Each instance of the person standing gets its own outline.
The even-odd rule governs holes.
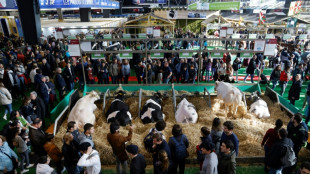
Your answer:
[[[34,109],[36,116],[42,120],[43,122],[43,128],[45,128],[45,120],[46,110],[44,102],[40,97],[38,97],[36,92],[34,91],[33,90],[30,94],[31,101],[32,105],[33,110]]]
[[[9,111],[9,115],[11,114],[12,110],[12,97],[10,93],[7,88],[6,89],[4,85],[1,81],[0,84],[0,105],[4,106],[5,107],[3,119],[6,120],[7,120],[7,115]]]
[[[84,142],[86,142],[90,143],[93,149],[95,149],[95,145],[93,141],[92,134],[93,134],[95,130],[93,125],[89,123],[86,123],[84,126],[84,133],[82,133],[78,135],[79,143],[80,144]]]
[[[112,84],[116,84],[118,75],[119,70],[118,72],[118,65],[116,57],[115,59],[114,57],[113,62],[109,67],[109,72],[112,79]]]
[[[98,79],[99,77],[99,82],[97,83],[102,84],[109,84],[109,76],[108,67],[105,62],[106,61],[102,61],[101,64],[99,71],[99,75]]]
[[[126,174],[127,164],[128,156],[126,153],[125,148],[125,144],[126,142],[131,140],[133,131],[133,127],[130,127],[128,134],[126,137],[122,136],[119,132],[120,125],[116,122],[110,124],[110,133],[108,133],[107,137],[108,141],[112,148],[114,154],[116,158],[116,164],[117,174]]]
[[[281,65],[278,64],[274,69],[271,74],[270,78],[270,82],[271,80],[273,85],[272,88],[273,89],[274,89],[278,83],[279,79],[280,81],[281,69]]]
[[[291,104],[295,105],[295,101],[298,100],[299,100],[300,96],[301,88],[302,88],[302,84],[301,75],[299,74],[297,74],[295,78],[295,81],[293,81],[292,85],[289,91],[288,98],[289,99]]]
[[[74,84],[75,74],[70,62],[68,62],[67,65],[64,70],[63,74],[66,84],[67,88],[65,88],[69,91],[72,91],[70,90],[74,89]],[[81,78],[80,80],[82,80]]]
[[[251,76],[251,83],[254,83],[254,80],[253,80],[256,67],[256,58],[257,58],[255,54],[252,59],[251,59],[249,64],[246,70],[246,75],[244,79],[244,83],[249,75]]]
[[[79,160],[77,164],[78,166],[82,167],[86,167],[86,173],[89,174],[97,174],[101,173],[101,166],[100,157],[98,151],[94,150],[89,142],[85,142],[81,144],[80,143],[79,148],[80,150],[83,155],[82,156]]]
[[[215,152],[214,153],[215,148],[214,144],[209,142],[204,142],[199,146],[202,152],[205,156],[202,166],[202,171],[201,169],[200,174],[218,174],[217,165],[218,167],[218,158]]]
[[[236,79],[235,77],[237,83],[238,81],[238,71],[240,68],[241,62],[238,56],[233,62],[233,65],[232,65],[235,75],[236,73]]]
[[[51,90],[48,86],[46,82],[46,80],[45,76],[42,76],[41,78],[41,82],[39,87],[41,96],[43,100],[45,105],[46,113],[48,113],[49,103],[49,95]]]
[[[130,65],[127,59],[124,59],[123,62],[122,66],[122,70],[121,70],[124,80],[124,84],[128,84],[128,79],[129,79],[131,68],[130,70]]]
[[[62,71],[61,68],[57,68],[56,71],[55,82],[56,88],[59,92],[59,98],[62,99],[64,98],[64,93],[66,89],[66,84],[64,79],[62,75]]]
[[[130,174],[145,174],[146,162],[144,156],[138,153],[139,148],[138,147],[137,145],[128,145],[126,148],[126,150],[128,154],[131,159],[130,170]]]
[[[285,68],[286,69],[282,71],[280,75],[280,85],[281,89],[280,94],[282,97],[284,93],[289,80],[290,80],[290,66],[286,66]]]
[[[182,133],[182,129],[180,125],[179,124],[175,124],[172,129],[172,137],[170,137],[168,144],[170,148],[173,164],[172,170],[171,173],[176,174],[177,172],[178,167],[179,169],[179,174],[184,174],[185,168],[185,159],[187,156],[187,149],[189,145],[189,143],[187,137]]]
[[[281,158],[285,156],[287,149],[286,145],[292,148],[294,147],[294,145],[291,139],[287,138],[287,131],[283,128],[282,127],[279,131],[278,136],[279,134],[279,140],[276,142],[274,144],[270,150],[270,151],[267,157],[267,164],[269,168],[269,174],[281,174],[284,166],[283,165],[281,161]]]
[[[151,151],[153,154],[152,156],[153,158],[154,174],[159,174],[164,170],[161,170],[162,168],[158,167],[158,164],[168,161],[167,167],[168,166],[172,166],[173,164],[171,156],[171,152],[169,146],[165,140],[163,138],[162,134],[158,133],[155,133],[153,136],[153,143]],[[160,151],[163,151],[167,154],[160,153]],[[169,168],[167,171],[165,170],[163,171],[167,172],[168,172]],[[163,168],[165,169],[167,168],[165,167]],[[159,157],[161,156],[162,158]],[[163,160],[164,158],[164,162]]]
[[[169,68],[169,63],[167,62],[164,63],[163,72],[163,82],[164,84],[168,84],[170,80],[170,79],[172,76],[172,71],[170,67]]]
[[[223,140],[221,144],[221,151],[218,158],[218,174],[236,174],[236,153],[234,149],[234,145],[232,141],[230,140]]]
[[[68,173],[69,174],[77,174],[79,171],[79,167],[77,166],[77,162],[78,162],[80,157],[78,148],[74,142],[74,138],[72,134],[69,132],[65,134],[63,138],[64,142],[64,143],[62,147],[62,153],[64,157],[64,166],[65,166]]]
[[[272,146],[279,138],[278,133],[279,129],[283,126],[283,121],[281,119],[277,119],[275,123],[275,128],[270,128],[265,134],[263,140],[261,144],[262,147],[264,147],[265,153],[265,157],[264,161],[265,165],[264,169],[268,174],[267,163],[267,157]]]
[[[309,174],[310,172],[310,162],[306,161],[302,163],[299,170],[295,173],[297,174]]]
[[[11,149],[6,141],[5,137],[1,135],[0,136],[0,172],[2,172],[6,174],[15,174],[14,169],[14,167],[11,159],[12,157],[15,158],[16,162],[18,162],[18,158],[15,152]]]
[[[223,141],[230,140],[233,142],[235,153],[236,153],[235,156],[238,156],[239,145],[239,141],[237,136],[233,133],[234,126],[232,122],[231,121],[227,121],[223,123],[224,130],[222,134],[221,141],[221,145]]]

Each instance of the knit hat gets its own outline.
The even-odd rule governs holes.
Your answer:
[[[136,145],[128,145],[126,148],[127,152],[132,154],[135,155],[138,153],[138,146]]]
[[[112,134],[116,132],[120,127],[118,123],[116,122],[112,122],[110,125],[110,133],[112,133]]]

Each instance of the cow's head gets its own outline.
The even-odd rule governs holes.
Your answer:
[[[216,81],[215,84],[214,91],[217,91],[217,88],[219,84],[219,81]]]
[[[251,102],[254,102],[258,100],[259,99],[261,98],[259,97],[257,91],[253,92],[248,98]]]
[[[162,100],[162,96],[161,93],[157,92],[156,93],[155,92],[151,98],[153,100],[159,104],[161,104]]]
[[[116,97],[115,98],[123,101],[126,93],[127,92],[121,90],[116,93]]]
[[[95,91],[91,91],[89,94],[90,98],[93,98],[94,100],[95,101],[100,99],[100,95]]]

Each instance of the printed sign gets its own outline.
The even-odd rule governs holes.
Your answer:
[[[254,51],[264,51],[265,45],[265,40],[255,40]]]

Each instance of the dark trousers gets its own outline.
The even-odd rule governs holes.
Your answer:
[[[141,84],[141,80],[140,76],[136,76],[138,81],[138,84]]]
[[[295,105],[295,101],[297,100],[291,99],[290,102],[292,105]]]
[[[172,171],[171,169],[171,174],[175,174],[179,173],[180,174],[184,174],[185,168],[185,159],[181,160],[174,160],[173,162]],[[179,167],[179,172],[177,172],[177,170]]]
[[[129,75],[125,75],[124,78],[124,84],[128,84]]]

